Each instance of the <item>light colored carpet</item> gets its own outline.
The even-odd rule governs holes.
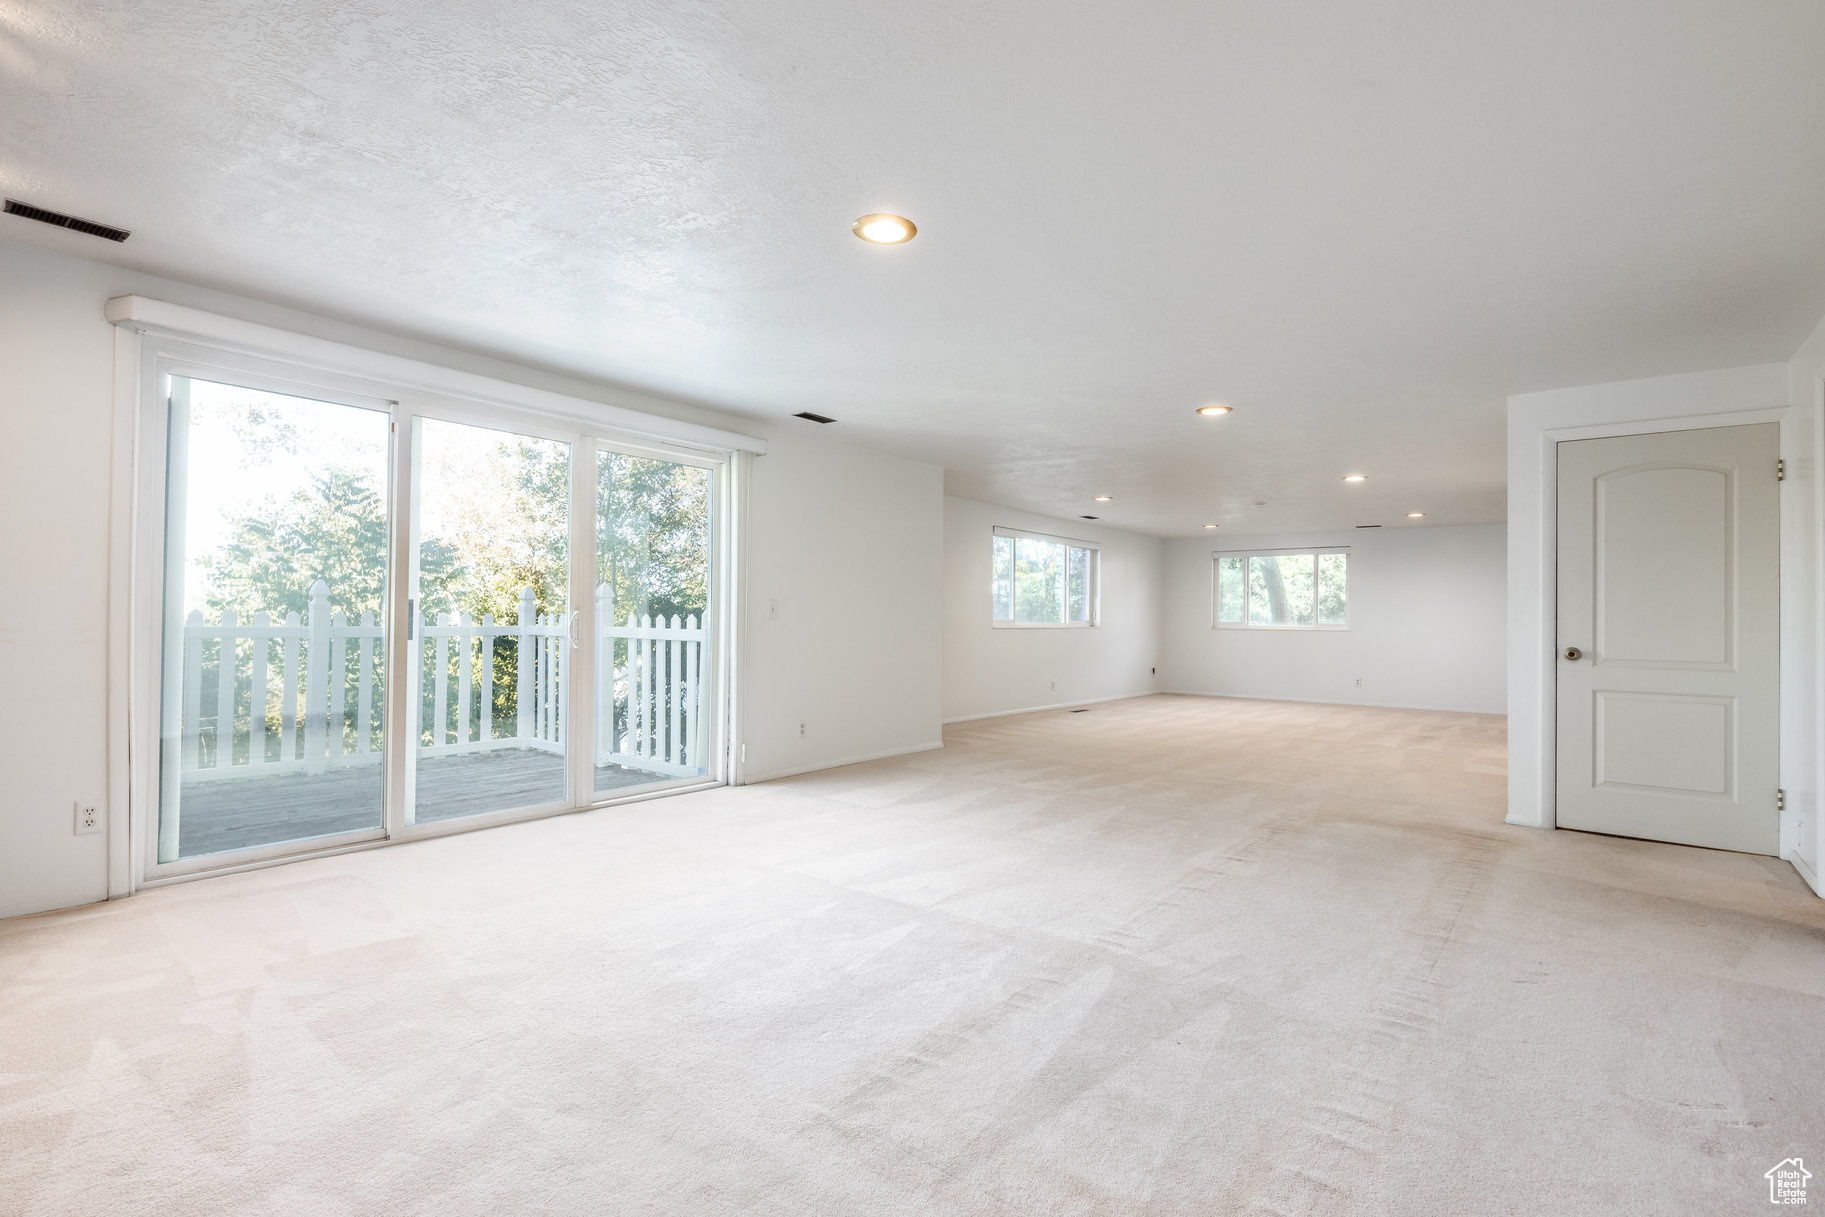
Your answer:
[[[1503,720],[1487,717],[1159,697],[952,728],[941,752],[168,888],[105,906],[0,924],[0,1213],[61,1215],[672,1214],[1712,1214],[1767,1211],[1765,1169],[1799,1154],[1825,1182],[1825,909],[1784,862],[1502,824]]]

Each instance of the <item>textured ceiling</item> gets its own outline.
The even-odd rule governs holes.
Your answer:
[[[755,416],[828,413],[851,440],[944,464],[952,493],[1174,535],[1211,520],[1254,530],[1388,524],[1496,521],[1503,516],[1502,396],[1519,391],[1787,357],[1825,309],[1825,7],[1812,0],[1615,0],[1099,3],[1041,0],[876,5],[790,0],[751,4],[308,0],[170,3],[0,0],[0,185],[8,195],[135,230],[120,248],[6,218],[0,234]],[[911,215],[921,235],[905,247],[867,247],[848,233],[853,217],[881,209]],[[1207,400],[1233,403],[1236,415],[1210,423],[1190,413]]]

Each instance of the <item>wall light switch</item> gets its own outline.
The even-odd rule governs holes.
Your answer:
[[[768,601],[768,609],[767,620],[779,620],[779,602],[776,598]]]

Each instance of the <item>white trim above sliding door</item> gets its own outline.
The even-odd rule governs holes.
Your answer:
[[[108,322],[144,333],[162,333],[215,347],[366,379],[430,395],[499,407],[502,412],[490,413],[496,425],[519,425],[508,412],[520,410],[665,444],[714,451],[766,452],[766,440],[736,432],[665,418],[631,406],[586,400],[374,350],[313,337],[136,295],[111,298],[104,309]],[[635,399],[635,395],[605,386],[596,387],[604,396]]]

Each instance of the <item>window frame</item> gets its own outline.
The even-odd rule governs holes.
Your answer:
[[[1211,554],[1211,628],[1218,630],[1248,630],[1282,632],[1337,632],[1351,630],[1353,609],[1350,588],[1353,577],[1351,558],[1352,547],[1347,545],[1331,545],[1237,550],[1213,550]],[[1312,555],[1314,563],[1312,624],[1258,624],[1249,620],[1248,573],[1253,559],[1259,558]],[[1317,557],[1327,554],[1342,554],[1345,560],[1344,595],[1344,619],[1341,624],[1317,622],[1317,598],[1319,586],[1316,569]],[[1221,561],[1227,558],[1241,559],[1244,564],[1244,620],[1237,622],[1220,621]]]
[[[1101,607],[1101,545],[1097,542],[1005,526],[992,526],[989,550],[990,582],[990,625],[997,629],[1092,629],[1100,627]],[[1066,549],[1064,564],[1068,612],[1070,551],[1074,549],[1087,551],[1089,558],[1088,619],[1080,621],[1040,622],[1018,621],[1017,578],[1010,583],[1008,603],[1011,619],[995,618],[995,584],[998,578],[995,559],[995,539],[1008,538],[1017,543],[1023,539],[1063,545]]]

